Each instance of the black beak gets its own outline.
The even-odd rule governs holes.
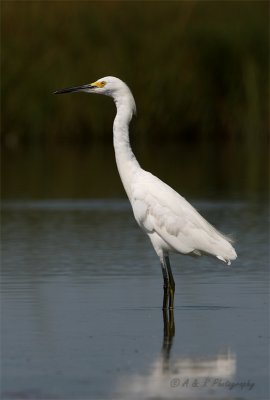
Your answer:
[[[67,93],[76,92],[85,91],[87,89],[94,89],[97,87],[90,84],[88,84],[84,85],[75,87],[66,88],[58,90],[52,93],[55,94],[63,94]]]

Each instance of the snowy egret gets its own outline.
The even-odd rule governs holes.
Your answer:
[[[190,203],[169,186],[155,176],[141,168],[131,148],[129,140],[129,124],[136,109],[134,98],[128,86],[122,81],[115,77],[107,76],[90,84],[58,90],[53,94],[61,94],[73,92],[81,92],[101,94],[112,97],[116,105],[117,111],[113,126],[113,141],[117,166],[124,187],[132,207],[136,221],[149,237],[161,263],[164,285],[163,309],[174,307],[174,300],[175,284],[170,264],[169,257],[170,252],[199,256],[205,254],[214,256],[230,265],[230,261],[236,259],[237,255],[231,244],[231,239],[218,231],[202,217]]]

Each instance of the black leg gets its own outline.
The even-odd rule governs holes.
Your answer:
[[[173,310],[169,310],[165,309],[167,310],[163,310],[163,314],[164,332],[164,336],[163,345],[165,348],[166,344],[171,344],[172,342],[172,340],[175,334],[174,312]]]
[[[174,307],[174,298],[175,288],[175,284],[173,276],[171,269],[169,258],[168,254],[167,256],[164,257],[167,271],[169,280],[169,309],[173,309]]]
[[[175,284],[170,265],[169,256],[167,255],[162,257],[161,263],[163,276],[164,284],[164,290],[163,305],[163,309],[167,309],[168,307],[168,299],[169,301],[169,309],[173,309],[174,307],[174,302]]]
[[[169,280],[168,273],[164,259],[161,262],[162,271],[164,283],[163,290],[164,288],[163,303],[163,309],[167,309],[168,305],[169,291]]]

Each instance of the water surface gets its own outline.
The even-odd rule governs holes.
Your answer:
[[[4,201],[2,213],[2,322],[1,326],[2,362],[2,399],[61,399],[65,400],[112,399],[249,399],[264,400],[268,398],[268,253],[267,205],[263,202],[258,203],[218,201],[212,202],[201,201],[193,202],[206,217],[226,233],[234,232],[238,259],[229,267],[215,259],[205,257],[197,259],[174,255],[171,261],[176,283],[175,307],[174,315],[162,315],[162,278],[159,262],[147,238],[136,225],[127,200],[89,200],[82,200]]]

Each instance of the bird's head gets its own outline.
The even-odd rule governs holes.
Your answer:
[[[135,115],[136,111],[136,107],[134,99],[131,92],[129,88],[123,81],[118,78],[110,76],[107,76],[89,84],[61,89],[54,92],[54,94],[62,94],[76,92],[80,92],[100,94],[106,95],[112,97],[116,103],[125,99],[130,101],[132,110]]]

